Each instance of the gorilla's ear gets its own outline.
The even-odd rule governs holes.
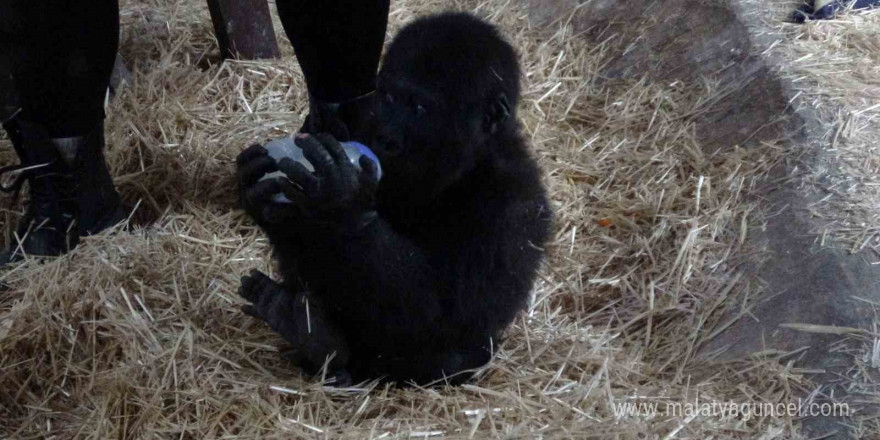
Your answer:
[[[494,134],[497,130],[500,124],[510,117],[511,112],[509,100],[503,92],[497,95],[492,101],[488,112],[486,116],[487,130],[490,133]]]

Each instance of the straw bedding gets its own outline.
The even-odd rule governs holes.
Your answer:
[[[542,29],[531,27],[524,11],[503,0],[469,1],[402,0],[393,2],[389,35],[415,16],[449,7],[472,11],[500,26],[520,51],[524,74],[521,123],[542,165],[557,214],[555,233],[529,308],[514,323],[496,357],[472,384],[456,388],[394,389],[369,384],[338,390],[304,377],[277,357],[282,341],[267,328],[242,314],[236,292],[239,276],[254,267],[273,273],[267,241],[234,203],[234,157],[244,146],[297,130],[307,108],[303,80],[287,43],[283,60],[216,63],[210,55],[217,52],[204,2],[180,0],[122,1],[122,52],[134,76],[107,105],[108,158],[119,188],[134,212],[126,225],[89,239],[70,255],[44,262],[30,261],[0,274],[5,289],[0,295],[0,438],[511,438],[787,438],[796,434],[796,420],[785,417],[726,418],[700,414],[690,416],[616,417],[612,405],[625,402],[786,402],[815,387],[775,353],[714,366],[695,361],[693,354],[727,324],[719,317],[761,289],[744,271],[761,256],[748,239],[764,220],[752,194],[786,151],[777,143],[705,153],[696,140],[692,115],[705,111],[719,87],[710,79],[693,84],[603,79],[600,69],[611,54],[625,49],[613,38],[597,45],[573,35],[564,18]],[[6,211],[4,226],[10,228],[18,208]],[[4,148],[3,164],[14,160]]]
[[[783,27],[779,29],[786,43],[779,51],[791,61],[786,73],[792,77],[796,75],[800,88],[804,94],[804,104],[817,110],[822,122],[823,134],[835,158],[831,172],[839,175],[829,184],[819,185],[826,200],[816,206],[816,215],[826,219],[826,225],[817,233],[825,237],[831,236],[852,252],[866,252],[870,261],[880,261],[880,181],[877,170],[880,165],[880,147],[878,143],[880,128],[880,44],[876,31],[880,25],[880,14],[873,11],[852,11],[833,21],[812,23],[801,29]]]

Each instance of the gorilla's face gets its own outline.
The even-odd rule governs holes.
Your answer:
[[[374,142],[375,152],[379,157],[386,175],[396,185],[404,184],[412,187],[416,187],[426,195],[436,194],[450,183],[458,180],[462,174],[472,167],[487,139],[483,124],[482,106],[467,100],[447,96],[424,80],[384,70],[379,79],[376,97],[377,136]]]
[[[514,130],[514,110],[519,92],[519,69],[514,50],[489,25],[463,14],[446,14],[430,20],[418,20],[402,30],[389,46],[378,80],[376,98],[377,136],[372,145],[382,163],[384,175],[380,187],[392,187],[395,195],[405,197],[416,195],[427,199],[433,197],[460,180],[491,151],[500,132]]]

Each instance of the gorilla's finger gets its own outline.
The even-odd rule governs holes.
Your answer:
[[[361,155],[358,162],[361,168],[363,176],[370,182],[375,184],[378,180],[378,168],[375,162],[365,155]]]
[[[257,310],[253,305],[243,305],[241,308],[242,312],[249,316],[262,320],[264,320],[263,318]]]
[[[261,288],[265,288],[268,285],[274,284],[274,281],[268,276],[264,273],[257,269],[251,269],[249,275]]]
[[[267,306],[273,303],[279,292],[278,285],[270,278],[258,270],[254,268],[250,273],[251,278],[255,281],[254,290],[256,293],[256,299],[255,304],[258,310],[264,313],[268,310]]]
[[[258,180],[267,173],[277,171],[277,167],[274,159],[273,159],[267,155],[266,156],[258,157],[238,167],[238,176],[241,182],[246,185],[249,185]]]
[[[265,222],[275,225],[281,225],[285,223],[293,222],[297,219],[302,217],[302,210],[299,206],[288,203],[269,203],[264,206],[262,213],[262,217]]]
[[[272,288],[267,288],[259,299],[259,303],[255,305],[262,313],[267,323],[280,333],[280,329],[282,326],[283,318],[282,316],[284,308],[282,305],[284,301],[284,291]]]
[[[343,166],[349,163],[348,157],[343,147],[332,135],[325,133],[321,133],[316,136],[320,142],[332,157],[338,166]]]
[[[238,290],[238,294],[247,301],[254,302],[258,296],[258,292],[254,289],[255,285],[255,282],[252,277],[246,276],[241,276],[241,285]]]
[[[268,202],[273,195],[281,192],[281,188],[277,180],[278,179],[267,179],[253,184],[250,188],[245,191],[246,202],[253,205]]]
[[[260,144],[254,144],[240,152],[236,160],[237,164],[240,166],[260,156],[268,155],[268,151]]]
[[[328,176],[332,175],[337,167],[334,159],[320,142],[312,136],[298,136],[295,140],[296,144],[302,148],[304,156],[313,166],[316,172],[320,176]]]
[[[283,158],[278,164],[278,169],[284,173],[291,181],[302,188],[302,190],[308,194],[314,194],[318,191],[319,179],[302,164],[289,158]]]
[[[285,197],[290,200],[291,208],[296,207],[298,211],[300,207],[306,207],[309,203],[309,197],[305,194],[303,189],[301,186],[286,179],[280,179],[279,183],[281,190]]]

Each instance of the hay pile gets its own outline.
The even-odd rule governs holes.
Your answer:
[[[795,90],[793,102],[799,111],[808,113],[815,121],[808,129],[822,153],[819,159],[802,170],[803,196],[814,201],[809,206],[819,226],[812,231],[818,245],[843,249],[858,256],[863,263],[875,266],[880,263],[880,163],[880,44],[876,36],[880,24],[880,11],[848,11],[835,19],[810,22],[799,26],[782,21],[800,1],[774,0],[767,2],[747,0],[756,12],[767,12],[764,22],[758,24],[770,45],[764,53],[775,58],[782,76],[790,80]],[[865,312],[874,314],[873,325],[862,334],[845,337],[832,349],[851,357],[852,364],[839,380],[848,392],[870,408],[852,425],[857,438],[880,438],[880,420],[873,416],[880,407],[880,348],[878,304],[870,299],[855,297]]]
[[[710,366],[694,361],[694,353],[730,322],[719,322],[723,312],[760,289],[743,271],[756,257],[746,244],[751,228],[762,223],[761,211],[747,196],[785,152],[775,144],[752,150],[734,147],[706,154],[695,141],[693,116],[705,112],[720,88],[711,79],[695,84],[605,80],[599,72],[609,55],[626,49],[613,38],[593,45],[573,35],[564,18],[547,29],[532,29],[523,11],[502,0],[447,2],[420,0],[394,1],[389,34],[417,15],[452,7],[470,10],[499,25],[520,50],[525,77],[520,119],[544,169],[557,213],[556,231],[530,307],[515,323],[497,357],[473,384],[457,388],[395,390],[368,385],[337,390],[303,378],[278,358],[279,339],[267,328],[242,314],[236,293],[239,275],[254,267],[273,272],[266,240],[234,204],[233,159],[244,146],[298,129],[307,102],[302,78],[287,44],[283,61],[209,63],[216,50],[205,4],[183,0],[131,0],[122,3],[123,31],[121,50],[135,77],[108,105],[108,159],[127,203],[136,208],[127,231],[120,229],[87,239],[73,254],[44,263],[28,262],[0,275],[8,290],[0,294],[0,438],[479,438],[775,438],[792,435],[796,420],[785,417],[724,418],[712,415],[617,417],[613,405],[628,402],[787,402],[814,387],[774,353],[739,362]]]
[[[789,75],[798,75],[806,103],[817,110],[825,128],[824,138],[830,141],[830,150],[837,160],[832,163],[830,183],[819,178],[814,184],[826,199],[816,205],[816,215],[823,217],[827,223],[821,231],[815,231],[824,237],[831,236],[852,252],[866,252],[869,261],[880,262],[880,42],[877,37],[877,30],[880,26],[880,12],[849,12],[832,22],[811,23],[801,30],[782,28],[788,44],[779,50],[792,59]]]
[[[826,168],[815,169],[808,189],[818,199],[813,206],[814,214],[823,220],[823,226],[814,231],[823,245],[844,247],[852,253],[863,252],[871,262],[880,261],[880,141],[880,45],[876,32],[880,25],[880,11],[847,11],[833,20],[825,20],[796,25],[775,20],[770,26],[768,34],[778,42],[767,53],[781,58],[783,75],[790,79],[798,91],[796,103],[813,111],[820,121],[819,126],[812,127],[830,154]],[[797,3],[787,0],[775,0],[770,3],[779,17],[786,11],[790,12]]]

